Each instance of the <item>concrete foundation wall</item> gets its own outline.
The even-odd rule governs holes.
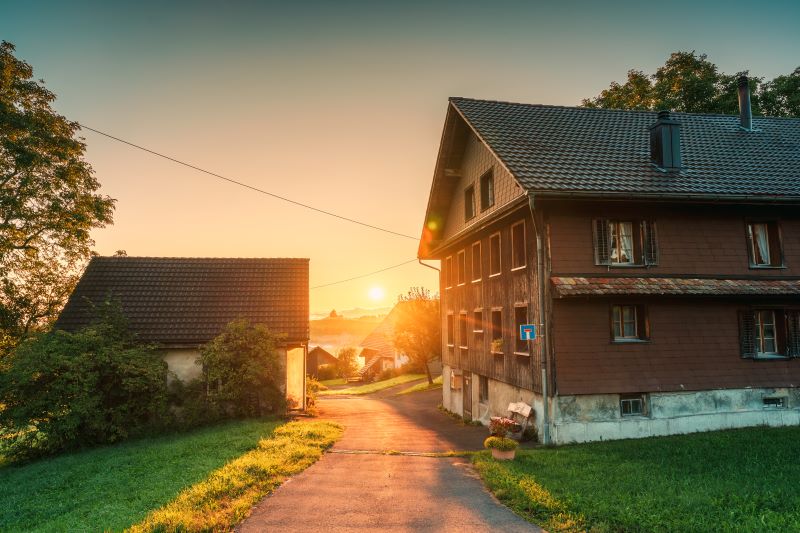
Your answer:
[[[620,416],[619,395],[613,394],[569,396],[559,396],[554,400],[553,411],[552,439],[554,444],[658,436],[763,425],[772,426],[800,425],[800,388],[757,388],[683,392],[653,393],[647,395],[647,414],[643,416]],[[785,398],[786,408],[765,407],[763,398]]]
[[[169,371],[174,374],[174,378],[184,382],[188,382],[202,377],[202,366],[195,363],[199,357],[199,349],[175,349],[166,351],[163,356],[163,360],[167,363]]]
[[[508,407],[510,403],[523,402],[533,407],[533,416],[531,423],[535,424],[538,434],[542,435],[543,405],[542,398],[539,394],[492,379],[488,381],[489,394],[488,402],[480,403],[479,374],[473,373],[469,395],[472,400],[472,418],[487,426],[491,416],[508,416]],[[464,395],[462,389],[452,390],[450,384],[452,370],[460,374],[462,369],[454,368],[448,365],[443,365],[443,406],[450,411],[462,416],[464,415],[463,402]]]

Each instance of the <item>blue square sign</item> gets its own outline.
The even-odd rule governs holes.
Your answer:
[[[536,339],[536,326],[532,324],[520,324],[520,340],[526,340],[528,341]]]

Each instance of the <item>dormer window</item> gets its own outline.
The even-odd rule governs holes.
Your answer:
[[[680,125],[678,121],[671,117],[669,111],[659,111],[657,121],[650,128],[650,154],[651,162],[662,171],[676,172],[680,170],[681,164]]]

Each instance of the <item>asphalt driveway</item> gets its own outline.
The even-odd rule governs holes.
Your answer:
[[[441,397],[441,390],[396,397],[385,394],[375,397],[329,397],[319,401],[321,418],[338,421],[346,428],[342,439],[314,465],[288,481],[254,507],[251,516],[236,529],[243,532],[260,531],[365,531],[485,532],[492,531],[517,532],[542,531],[523,520],[504,507],[485,489],[466,458],[425,457],[418,453],[481,449],[487,429],[460,424],[436,409]]]

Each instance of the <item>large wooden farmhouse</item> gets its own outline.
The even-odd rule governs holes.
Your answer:
[[[510,402],[523,401],[534,407],[536,427],[543,442],[561,443],[648,436],[766,424],[800,424],[800,134],[800,118],[751,117],[746,78],[740,81],[740,116],[611,110],[519,104],[461,98],[450,99],[421,239],[419,258],[442,260],[441,282],[445,408],[481,420],[505,413]],[[536,341],[519,341],[521,324],[538,325]]]
[[[73,331],[89,324],[94,318],[93,307],[107,299],[113,299],[119,303],[131,329],[141,341],[159,345],[173,378],[188,381],[201,377],[202,369],[197,362],[201,346],[220,334],[229,322],[239,319],[266,326],[270,331],[282,336],[279,348],[283,373],[279,378],[290,404],[301,409],[305,409],[305,363],[309,334],[309,260],[288,258],[198,258],[116,257],[96,257],[91,260],[55,325],[59,329]]]

